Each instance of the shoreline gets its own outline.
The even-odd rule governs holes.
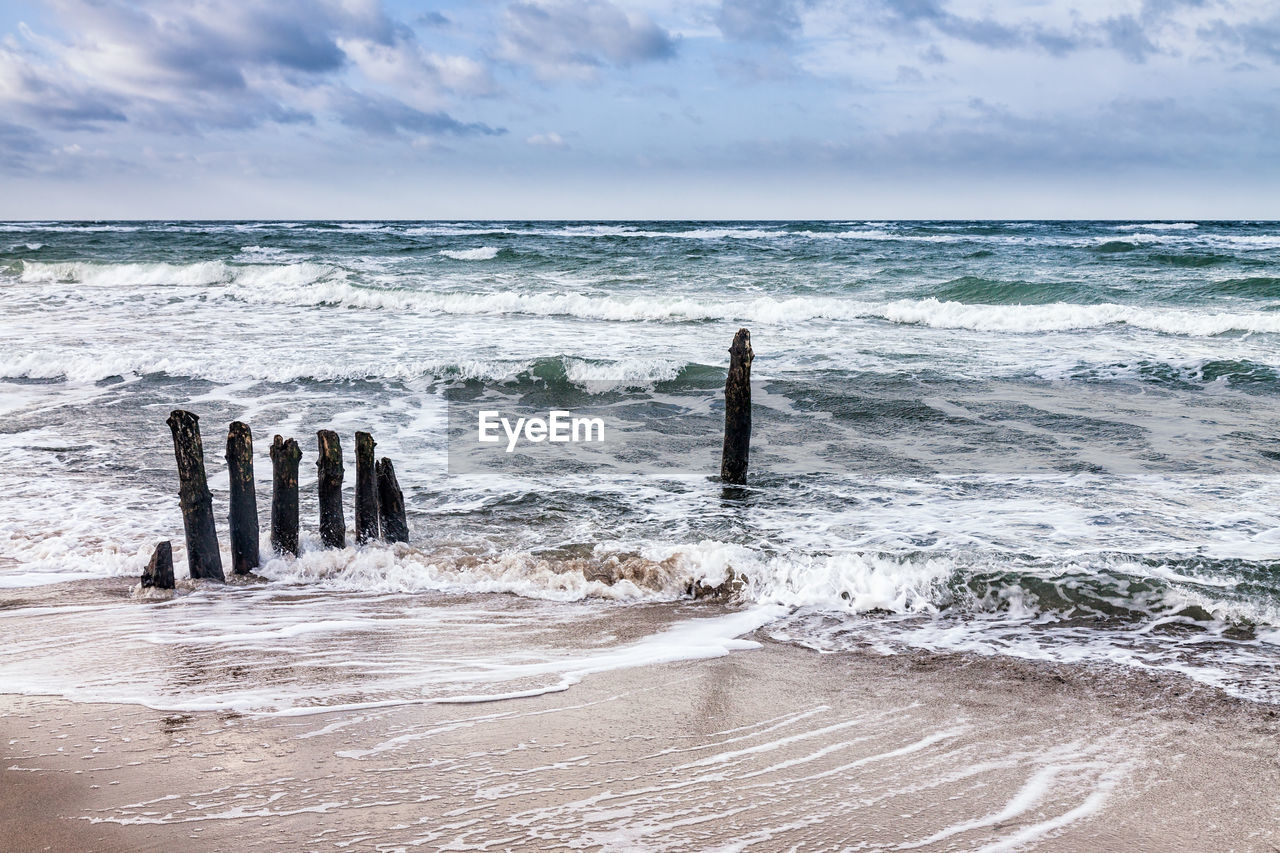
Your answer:
[[[295,717],[255,717],[226,712],[173,713],[123,705],[78,704],[46,697],[0,695],[5,743],[0,835],[31,841],[25,849],[213,849],[256,842],[296,849],[381,845],[384,849],[560,846],[627,849],[833,847],[864,843],[878,849],[1273,849],[1280,840],[1280,707],[1238,699],[1177,676],[968,655],[913,652],[887,657],[871,652],[817,652],[756,635],[762,648],[721,657],[599,672],[561,693],[470,705],[416,705]]]

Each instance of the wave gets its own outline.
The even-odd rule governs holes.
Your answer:
[[[151,285],[205,285],[227,282],[230,278],[229,268],[221,260],[186,264],[148,263],[44,262],[23,261],[20,280],[27,283],[53,282],[82,284],[88,286]]]
[[[965,276],[943,284],[933,295],[940,300],[977,304],[1009,305],[1028,304],[1047,304],[1069,300],[1080,302],[1096,302],[1087,289],[1076,284],[1056,282],[1003,281],[971,276]]]
[[[235,261],[243,264],[256,263],[262,263],[278,265],[282,263],[304,261],[306,256],[283,248],[255,245],[243,246]]]
[[[651,294],[628,297],[588,295],[576,292],[436,291],[366,286],[353,282],[350,269],[313,262],[235,265],[216,260],[189,264],[106,264],[83,262],[47,263],[22,261],[22,282],[61,282],[103,287],[126,285],[220,286],[218,293],[245,303],[320,306],[478,316],[525,315],[621,322],[749,322],[787,326],[811,320],[875,320],[948,329],[1018,333],[1082,330],[1117,325],[1175,335],[1212,336],[1235,332],[1280,333],[1280,314],[1273,312],[1214,312],[1166,307],[1146,307],[1106,303],[980,304],[935,297],[874,303],[835,297],[764,297],[748,300],[715,299]],[[949,284],[960,291],[951,295],[972,297],[984,288],[1008,289],[1003,298],[1034,295],[1035,283],[992,283],[981,279],[959,279]]]
[[[1166,253],[1152,253],[1146,256],[1146,260],[1175,267],[1198,269],[1237,261],[1233,256],[1200,252],[1176,254]]]
[[[500,252],[500,248],[487,246],[478,248],[459,250],[441,250],[438,254],[456,260],[468,261],[479,260],[490,260],[497,256]]]
[[[22,261],[20,280],[25,283],[72,283],[95,287],[132,286],[205,286],[235,283],[253,286],[289,286],[348,276],[348,272],[338,267],[310,262],[232,265],[220,260],[184,264],[156,263],[47,262]],[[247,251],[262,247],[245,247]]]
[[[1207,285],[1204,290],[1216,294],[1270,298],[1280,298],[1280,277],[1252,277],[1248,278],[1226,280]]]
[[[1172,388],[1193,389],[1216,383],[1238,389],[1265,392],[1280,392],[1280,374],[1276,367],[1245,359],[1219,359],[1207,358],[1181,363],[1148,360],[1100,365],[1078,365],[1068,368],[1054,368],[1037,371],[1038,377],[1049,380],[1112,381],[1135,381]]]
[[[1151,223],[1144,223],[1138,224],[1134,223],[1119,225],[1115,226],[1116,230],[1127,231],[1145,230],[1154,231],[1159,231],[1163,230],[1172,231],[1180,231],[1191,230],[1199,228],[1198,223],[1186,222],[1155,222]]]
[[[440,555],[405,546],[309,552],[296,560],[273,559],[261,572],[273,580],[345,591],[402,592],[500,592],[560,601],[602,598],[617,600],[671,600],[715,594],[751,604],[778,605],[854,615],[876,613],[907,615],[994,614],[1024,618],[1096,619],[1139,623],[1160,619],[1181,619],[1190,625],[1231,624],[1247,630],[1280,626],[1274,591],[1261,597],[1236,592],[1245,578],[1267,577],[1265,568],[1242,560],[1208,561],[1202,558],[1154,558],[1104,554],[1054,563],[1038,563],[1016,555],[988,554],[847,552],[835,554],[766,553],[741,545],[712,540],[628,548],[613,545],[577,546],[566,551],[542,553],[511,551],[485,555]]]
[[[611,382],[634,388],[663,382],[673,389],[722,386],[724,379],[723,368],[656,357],[614,360],[591,360],[561,355],[524,360],[478,359],[458,361],[423,359],[362,362],[343,357],[335,364],[247,361],[234,355],[224,360],[209,356],[183,357],[166,355],[114,354],[107,356],[73,356],[64,354],[52,359],[45,352],[0,358],[0,379],[57,380],[82,383],[95,383],[118,378],[196,378],[219,382],[261,381],[281,383],[301,381],[336,382],[369,380],[400,383],[413,380],[468,381],[565,384],[578,386],[590,382],[597,391]]]
[[[630,297],[590,296],[578,293],[444,292],[383,289],[357,286],[344,281],[332,280],[286,288],[235,288],[233,294],[244,301],[414,311],[459,315],[506,315],[561,316],[592,320],[624,322],[688,322],[727,321],[785,325],[812,320],[877,320],[938,328],[1024,333],[1086,329],[1118,325],[1175,335],[1212,336],[1235,332],[1280,333],[1280,315],[1266,312],[1212,313],[1201,310],[1129,306],[1111,303],[1089,305],[1061,302],[1039,305],[977,305],[933,298],[875,303],[829,297],[760,298],[745,301],[703,300],[691,297],[647,296]]]

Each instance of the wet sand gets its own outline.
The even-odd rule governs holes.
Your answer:
[[[43,698],[3,696],[0,836],[9,850],[675,849],[1082,850],[1280,850],[1280,720],[1274,707],[1245,703],[1175,678],[970,657],[924,654],[886,658],[865,652],[829,655],[764,640],[764,648],[711,659],[598,673],[562,693],[479,704],[424,704],[300,716],[250,717],[227,713],[174,714],[134,706],[78,704]]]

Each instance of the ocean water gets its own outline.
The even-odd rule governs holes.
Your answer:
[[[1249,699],[1280,701],[1280,223],[1256,222],[53,222],[0,224],[0,616],[9,641],[0,652],[0,691],[280,715],[561,691],[603,669],[743,652],[761,635],[818,649],[938,650],[1175,672]],[[255,431],[260,516],[267,531],[272,434],[297,437],[302,447],[303,556],[266,561],[262,583],[182,586],[172,599],[140,593],[135,583],[157,540],[173,539],[179,577],[186,572],[167,413],[177,407],[199,413],[223,547],[228,479],[221,458],[227,423],[244,419]],[[656,471],[609,467],[449,473],[448,401],[479,389],[565,408],[607,405],[671,452]],[[369,430],[395,464],[408,506],[411,543],[324,551],[316,538],[315,430],[339,430],[348,461],[346,508],[351,528],[354,430]],[[727,495],[717,478],[727,346],[740,325],[753,332],[755,419],[750,487]],[[731,595],[697,599],[695,593],[733,579]]]

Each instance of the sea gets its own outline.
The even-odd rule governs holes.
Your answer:
[[[0,691],[171,710],[300,715],[428,702],[477,702],[566,690],[602,671],[724,655],[748,655],[763,642],[886,655],[943,653],[1161,673],[1263,703],[1280,698],[1280,222],[866,221],[804,222],[277,221],[11,222],[0,227]],[[252,428],[263,562],[254,575],[224,584],[189,581],[168,414],[176,408],[199,414],[214,511],[228,573],[226,427],[238,419]],[[599,415],[629,441],[615,456],[464,466],[450,412],[477,399]],[[353,543],[354,431],[369,431],[398,473],[410,529],[409,543]],[[739,327],[752,334],[753,433],[747,486],[729,489],[718,479],[729,346]],[[300,442],[302,555],[275,555],[269,544],[273,435]],[[317,534],[316,431],[338,431],[346,459],[347,548],[324,549]],[[173,594],[141,589],[137,581],[157,542],[172,540],[179,583]]]

